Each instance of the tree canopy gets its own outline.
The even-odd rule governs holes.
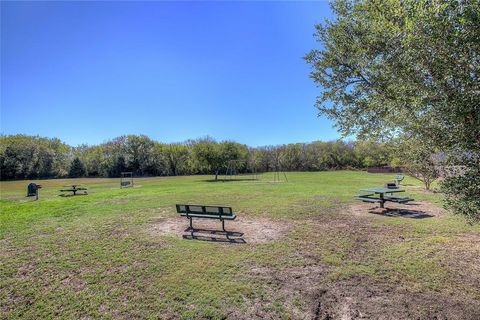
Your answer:
[[[443,0],[419,1],[379,0],[365,1],[333,1],[332,7],[337,19],[316,26],[316,38],[324,48],[312,50],[305,58],[313,68],[311,75],[315,82],[323,88],[317,103],[320,112],[335,120],[339,129],[346,135],[353,134],[388,137],[400,132],[427,137],[438,146],[448,147],[462,145],[465,149],[480,148],[480,40],[480,1],[447,1]]]

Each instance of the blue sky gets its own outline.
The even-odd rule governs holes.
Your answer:
[[[1,28],[1,133],[6,134],[21,133],[59,138],[72,145],[83,143],[95,144],[123,134],[145,134],[158,141],[177,142],[208,135],[219,140],[233,140],[253,146],[335,139],[340,137],[329,120],[318,116],[314,104],[319,91],[309,77],[309,67],[302,58],[309,50],[319,45],[313,39],[314,24],[332,16],[327,2],[18,2],[2,2]]]

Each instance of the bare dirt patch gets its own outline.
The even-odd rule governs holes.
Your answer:
[[[227,319],[277,319],[284,311],[293,319],[473,319],[477,319],[480,312],[480,298],[474,291],[480,287],[479,276],[480,239],[478,234],[471,233],[459,235],[450,242],[447,251],[450,255],[444,256],[438,251],[443,265],[453,272],[459,285],[452,292],[447,288],[437,290],[410,286],[408,281],[399,280],[388,276],[388,268],[373,276],[359,273],[343,277],[332,277],[337,267],[344,260],[351,261],[353,265],[371,265],[371,259],[379,256],[377,250],[400,244],[409,237],[409,226],[397,225],[379,225],[371,222],[379,215],[384,215],[416,219],[437,219],[443,216],[444,212],[441,208],[425,203],[415,203],[415,205],[389,205],[391,211],[387,212],[370,204],[358,204],[338,209],[339,215],[320,215],[310,219],[307,225],[314,231],[308,233],[310,241],[304,244],[298,254],[305,257],[307,265],[298,267],[283,265],[279,267],[255,265],[250,266],[249,276],[256,282],[261,283],[265,292],[246,301],[247,309],[240,311],[236,310],[228,314]],[[333,265],[322,257],[326,252],[328,256],[340,256],[341,261],[334,261]],[[451,293],[466,290],[470,291],[459,295]]]
[[[341,279],[331,282],[327,280],[329,268],[320,264],[274,271],[267,268],[256,268],[251,270],[251,275],[267,284],[268,292],[266,296],[262,295],[248,302],[248,308],[242,312],[234,311],[228,315],[227,319],[274,319],[278,318],[272,312],[276,301],[281,301],[283,307],[292,319],[317,319],[321,320],[340,319],[393,319],[397,320],[418,319],[476,319],[480,308],[480,301],[471,298],[457,297],[443,293],[434,291],[412,292],[409,287],[395,286],[364,276],[357,276],[347,279]]]
[[[264,218],[254,218],[240,217],[233,221],[225,221],[225,228],[228,232],[223,232],[221,228],[221,224],[219,220],[195,219],[193,223],[194,230],[189,230],[189,223],[186,218],[176,217],[178,218],[163,219],[156,221],[151,227],[149,231],[153,236],[163,235],[174,236],[185,239],[192,240],[192,239],[216,242],[242,243],[259,244],[271,242],[281,238],[292,228],[293,223],[288,221],[273,220]]]
[[[457,286],[468,283],[468,287],[464,287],[462,291],[466,293],[466,291],[471,291],[470,294],[477,297],[480,301],[480,234],[469,233],[459,235],[446,245],[442,249],[444,256],[442,260],[442,264],[449,269],[451,276],[455,277]]]
[[[331,267],[318,263],[302,267],[291,267],[281,270],[275,270],[263,267],[251,269],[250,275],[266,284],[267,294],[258,296],[247,302],[247,309],[242,312],[234,311],[228,315],[227,319],[276,319],[278,315],[271,313],[276,303],[280,302],[292,319],[316,319],[320,320],[343,319],[347,320],[360,319],[393,319],[397,320],[418,319],[457,319],[476,320],[480,311],[480,300],[467,296],[455,296],[448,293],[429,290],[421,291],[412,290],[410,287],[399,284],[386,283],[378,279],[359,275],[348,278],[331,281],[327,278]]]
[[[478,319],[478,312],[480,308],[480,302],[471,299],[467,300],[462,298],[431,291],[427,292],[411,292],[408,288],[385,285],[366,277],[355,277],[350,279],[336,282],[319,289],[316,299],[315,315],[314,319],[415,319]]]
[[[265,286],[266,294],[261,294],[246,302],[247,308],[244,310],[234,310],[228,315],[227,319],[279,319],[279,315],[271,311],[279,308],[279,303],[282,304],[280,308],[287,312],[292,319],[314,319],[316,302],[318,291],[328,272],[328,267],[320,264],[291,267],[280,270],[276,270],[266,267],[253,267],[249,273],[256,283],[259,279]]]

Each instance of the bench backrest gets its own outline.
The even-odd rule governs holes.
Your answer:
[[[198,214],[212,215],[225,216],[232,216],[233,212],[231,207],[221,206],[196,205],[186,204],[176,204],[177,213]]]

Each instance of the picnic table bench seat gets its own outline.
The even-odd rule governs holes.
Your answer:
[[[190,229],[194,230],[192,223],[193,218],[208,219],[216,219],[222,222],[222,230],[226,232],[224,222],[226,220],[235,220],[236,216],[233,212],[231,207],[226,206],[204,205],[180,204],[176,204],[176,209],[180,216],[185,217],[189,219],[190,225]]]
[[[373,195],[359,195],[355,197],[356,200],[360,200],[364,202],[373,203],[378,203],[382,202],[382,200],[378,198],[374,197],[371,196]]]
[[[414,199],[409,197],[403,196],[385,195],[384,198],[386,200],[393,201],[391,202],[406,203],[412,201],[414,201]]]
[[[71,192],[76,191],[88,190],[88,188],[77,188],[75,189],[61,189],[60,191],[64,192],[67,191],[73,191]]]

